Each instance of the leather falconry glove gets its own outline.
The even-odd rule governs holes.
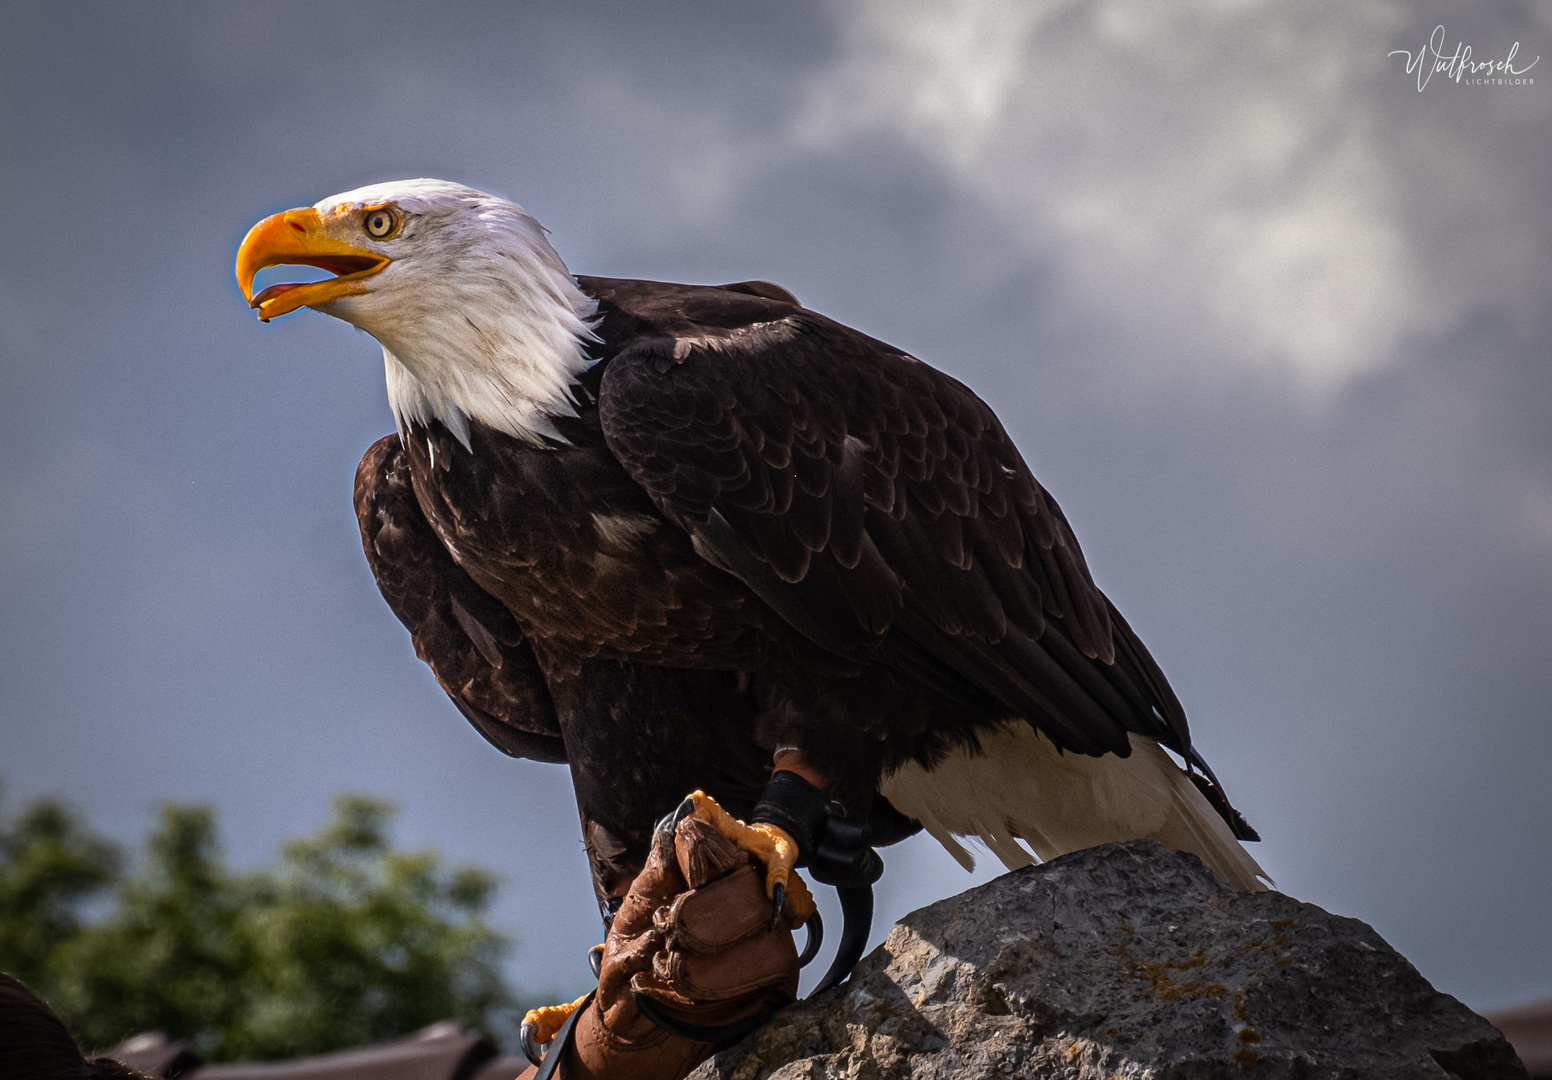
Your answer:
[[[691,817],[659,827],[649,859],[613,919],[604,947],[597,993],[577,1016],[568,1046],[558,1036],[550,1054],[564,1054],[555,1075],[566,1080],[679,1080],[718,1048],[731,1044],[762,1025],[776,1009],[797,1000],[800,964],[792,932],[802,922],[789,904],[777,920],[751,856],[703,820]]]

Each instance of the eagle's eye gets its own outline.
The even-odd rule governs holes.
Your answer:
[[[370,237],[381,240],[391,238],[399,229],[401,222],[400,214],[388,207],[382,207],[366,211],[364,218],[364,229]]]

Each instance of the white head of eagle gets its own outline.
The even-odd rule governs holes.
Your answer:
[[[266,218],[251,229],[238,252],[237,275],[244,294],[264,321],[306,305],[357,326],[383,346],[388,396],[401,433],[413,422],[440,421],[468,447],[468,418],[529,442],[558,437],[548,417],[573,414],[572,387],[587,361],[584,349],[596,303],[581,291],[535,219],[514,203],[450,181],[414,178],[363,187]],[[265,267],[302,263],[337,274],[321,282],[275,284],[253,295],[254,276]]]

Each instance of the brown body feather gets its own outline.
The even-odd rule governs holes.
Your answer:
[[[1068,522],[1033,476],[992,411],[962,384],[897,350],[803,308],[781,289],[761,283],[708,287],[579,278],[600,305],[595,362],[585,374],[578,416],[553,419],[566,443],[538,447],[473,423],[468,450],[437,423],[376,444],[357,473],[357,507],[368,557],[385,595],[452,698],[482,733],[512,754],[570,761],[586,828],[606,830],[589,850],[618,847],[621,868],[640,861],[652,819],[699,786],[739,809],[759,794],[774,745],[794,743],[835,779],[844,802],[877,815],[888,840],[910,830],[880,806],[880,777],[912,760],[926,767],[1013,717],[1025,719],[1064,752],[1129,755],[1131,733],[1151,739],[1197,763],[1182,709],[1147,650],[1092,581]],[[1210,780],[1195,778],[1239,836],[1253,836]]]

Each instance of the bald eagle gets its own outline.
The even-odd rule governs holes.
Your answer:
[[[645,859],[653,823],[695,788],[748,818],[783,760],[878,846],[924,827],[969,867],[959,836],[978,836],[1011,868],[1108,841],[1147,837],[1198,855],[1235,886],[1257,888],[1264,873],[1236,840],[1255,839],[1192,744],[1184,711],[1154,659],[1090,576],[1071,528],[988,406],[961,383],[902,351],[807,309],[787,290],[761,281],[705,286],[572,276],[534,218],[513,203],[454,183],[421,179],[369,186],[264,219],[243,240],[237,266],[240,285],[263,321],[307,305],[363,329],[382,344],[388,396],[399,429],[370,448],[357,471],[355,499],[366,555],[383,594],[453,702],[488,741],[512,755],[570,764],[598,898],[619,898]],[[336,276],[252,291],[257,271],[280,264],[310,264]]]

